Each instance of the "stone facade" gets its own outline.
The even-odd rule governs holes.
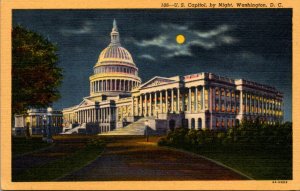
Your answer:
[[[62,132],[63,116],[61,111],[55,110],[48,112],[47,109],[41,108],[43,109],[29,109],[26,114],[19,115],[15,115],[14,118],[14,123],[13,134],[18,135],[24,134],[25,128],[26,127],[30,128],[29,129],[30,134],[42,134],[42,130],[45,126],[50,124],[51,126],[52,132],[53,134],[57,134]]]

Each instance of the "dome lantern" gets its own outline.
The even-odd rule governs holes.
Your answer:
[[[111,34],[111,41],[110,46],[118,46],[122,45],[120,43],[119,34],[116,21],[114,18],[113,25],[113,26]]]

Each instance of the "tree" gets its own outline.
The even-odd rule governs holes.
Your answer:
[[[58,59],[57,53],[57,47],[46,38],[21,26],[15,26],[12,31],[12,114],[23,113],[30,107],[39,108],[48,106],[53,102],[60,98],[60,94],[58,88],[62,81],[62,69],[58,67],[57,63]]]

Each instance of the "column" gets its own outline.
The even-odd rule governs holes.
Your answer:
[[[188,110],[191,114],[191,88],[189,88],[188,101]]]
[[[135,112],[134,102],[134,98],[136,97],[132,96],[132,101],[131,105],[132,109],[132,114],[130,115],[134,116]]]
[[[210,86],[209,90],[208,95],[209,93],[209,101],[208,99],[209,105],[209,109],[211,113],[212,111],[212,99],[213,101],[212,96],[212,89]],[[211,126],[212,128],[212,119],[210,120]],[[226,93],[225,95],[225,100],[226,98]],[[226,105],[225,106],[226,108]]]
[[[139,108],[140,106],[139,111],[139,115],[142,116],[143,114],[143,110],[142,99],[142,95],[140,95],[139,102],[140,104]]]
[[[90,118],[90,122],[93,122],[94,114],[93,113],[93,109],[90,109],[90,114],[91,114]]]
[[[111,120],[111,108],[109,106],[107,109],[107,114],[108,122],[112,121]]]
[[[94,108],[93,111],[93,122],[96,122],[97,121],[96,116],[96,108]]]
[[[77,122],[80,123],[80,111],[77,111]]]
[[[101,122],[101,121],[100,118],[101,120],[100,116],[101,118],[100,113],[100,109],[99,107],[97,111],[98,115],[97,118],[97,122]]]
[[[202,86],[202,110],[205,111],[205,88],[206,87]],[[219,101],[221,102],[220,98]],[[221,95],[221,92],[220,93]],[[205,125],[204,126],[205,128]]]
[[[103,108],[103,122],[105,123],[107,118],[106,113],[106,108]]]
[[[168,90],[166,90],[165,93],[165,101],[166,99],[165,104],[166,113],[168,113]]]
[[[250,94],[249,103],[249,113],[252,114],[252,94]]]
[[[178,87],[177,92],[177,110],[178,114],[180,110],[179,108],[180,106],[179,101],[180,103],[180,90]]]
[[[106,85],[105,81],[107,80],[102,80],[102,91],[105,91],[106,89]]]
[[[107,108],[109,107],[105,108],[106,112],[106,122],[109,122],[109,108]]]
[[[244,103],[243,104],[242,90],[240,90],[240,101],[239,106],[240,104],[239,109],[239,114],[243,114],[243,112],[242,107]]]
[[[145,115],[148,116],[148,105],[147,94],[145,94],[145,108],[146,112],[145,110]]]
[[[88,122],[88,110],[86,108],[85,113],[85,121]]]
[[[194,100],[195,104],[194,102],[194,108],[196,109],[194,109],[197,114],[198,110],[198,89],[196,85],[195,90],[194,98],[195,96]]]
[[[80,111],[82,112],[82,123],[86,122],[85,121],[84,116],[84,110]]]
[[[171,89],[171,113],[173,113],[174,109],[174,91],[175,90]]]
[[[90,82],[90,92],[94,92],[93,85],[95,84],[92,82]]]
[[[154,95],[155,102],[154,103],[154,115],[156,115],[157,111],[157,92],[155,92]]]
[[[150,91],[150,114],[148,115],[152,116],[152,93]]]
[[[163,102],[162,97],[162,91],[160,91],[160,113],[163,113],[162,104],[162,100]]]
[[[102,80],[100,81],[98,81],[98,91],[102,91]]]
[[[182,89],[182,101],[181,99],[182,103],[182,112],[186,111],[185,110],[185,89]]]

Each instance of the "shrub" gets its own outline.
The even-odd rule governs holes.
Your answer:
[[[160,138],[158,142],[158,145],[161,146],[167,146],[169,142],[168,142],[167,138]]]
[[[87,147],[96,148],[104,148],[106,144],[103,140],[99,139],[92,139],[88,141],[87,146]]]

